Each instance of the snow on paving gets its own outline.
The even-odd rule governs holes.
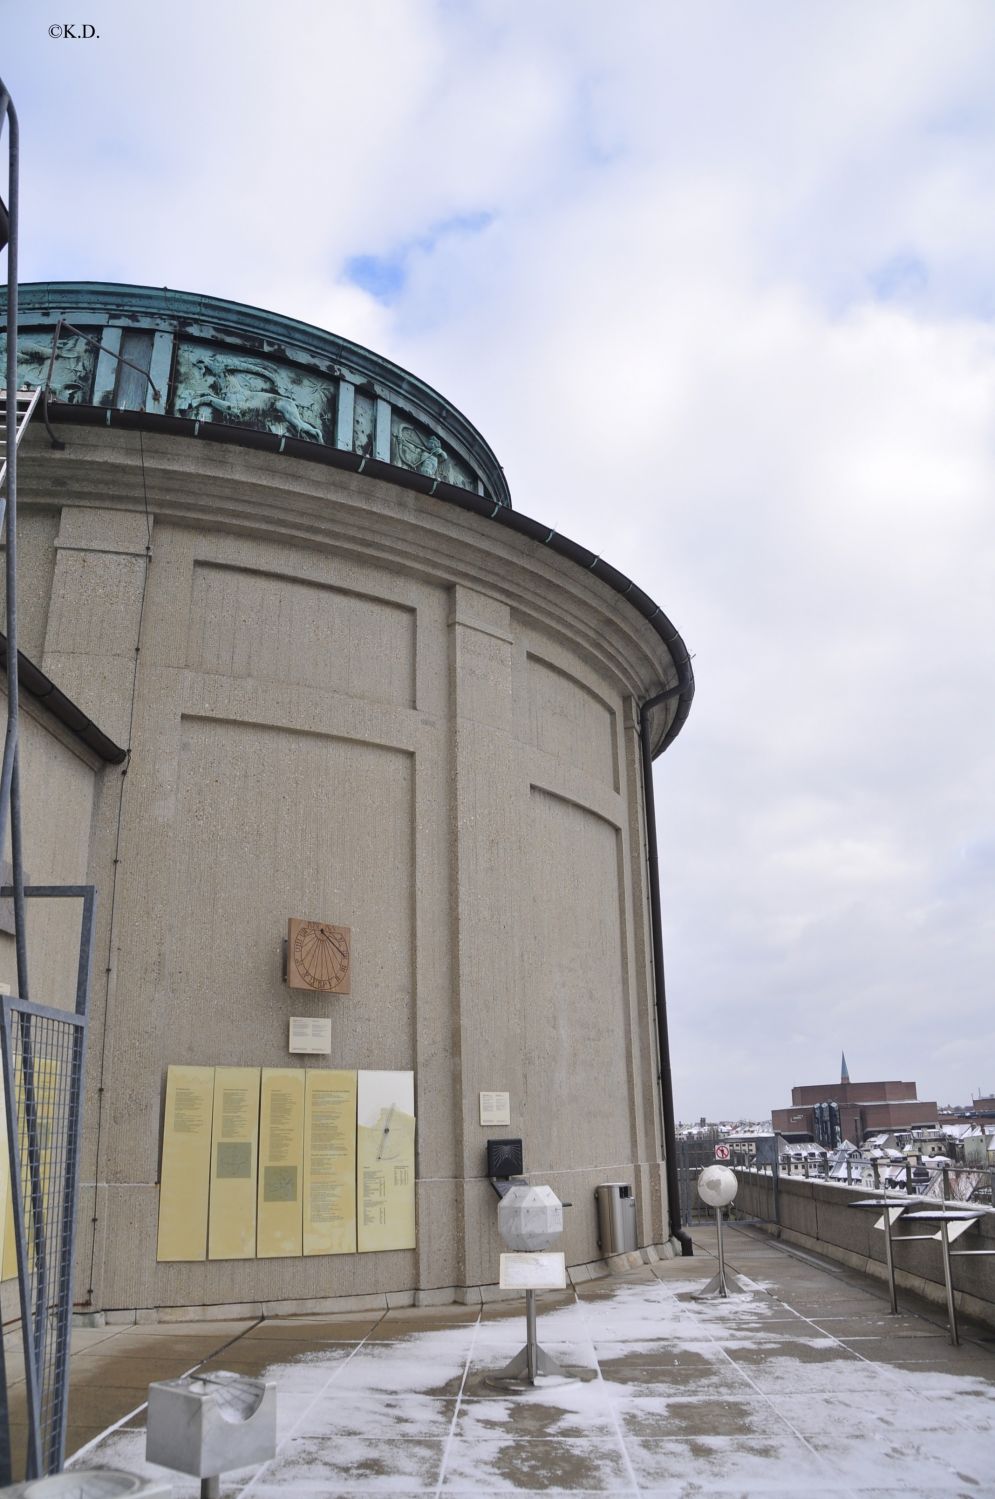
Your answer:
[[[264,1370],[278,1385],[278,1451],[271,1463],[222,1478],[225,1499],[299,1495],[569,1493],[672,1495],[718,1494],[869,1495],[995,1496],[995,1358],[981,1344],[951,1350],[935,1325],[910,1316],[889,1327],[873,1294],[866,1293],[867,1322],[877,1336],[844,1341],[829,1334],[753,1280],[742,1298],[698,1303],[689,1298],[698,1283],[641,1279],[631,1284],[612,1284],[539,1314],[539,1341],[579,1376],[574,1382],[549,1381],[527,1394],[511,1395],[488,1383],[524,1341],[524,1317],[503,1306],[485,1308],[477,1321],[426,1331],[398,1326],[398,1335],[275,1358]],[[105,1434],[72,1460],[80,1466],[112,1466],[152,1477],[164,1472],[144,1463],[144,1430],[128,1424]],[[171,1474],[177,1499],[198,1494],[198,1481]],[[861,1343],[888,1351],[878,1362],[860,1351]]]

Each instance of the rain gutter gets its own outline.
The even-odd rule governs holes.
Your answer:
[[[681,1223],[674,1108],[664,967],[658,847],[650,729],[651,715],[657,707],[676,698],[686,705],[684,716],[694,690],[693,673],[686,651],[683,660],[674,660],[678,670],[678,683],[645,701],[640,710],[640,733],[650,895],[650,913],[659,1064],[659,1079],[670,1234],[679,1241],[683,1257],[694,1255],[691,1236]],[[661,747],[666,747],[676,733],[673,724]]]

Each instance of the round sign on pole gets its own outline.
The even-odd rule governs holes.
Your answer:
[[[725,1144],[716,1144],[714,1150],[715,1159],[721,1161],[729,1161],[731,1152],[729,1146]]]

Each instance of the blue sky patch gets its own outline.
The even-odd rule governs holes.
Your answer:
[[[923,259],[912,252],[900,252],[887,260],[870,274],[870,282],[875,295],[880,301],[896,301],[914,297],[925,290],[929,282],[928,267]]]
[[[455,235],[473,235],[481,232],[493,222],[494,215],[486,210],[472,213],[452,216],[430,226],[424,234],[407,241],[384,254],[358,254],[347,259],[344,268],[344,278],[387,306],[393,304],[404,289],[413,256],[418,253],[430,255],[440,242]]]

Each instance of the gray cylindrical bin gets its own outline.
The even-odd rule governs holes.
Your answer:
[[[595,1189],[598,1217],[598,1243],[603,1255],[626,1253],[636,1249],[636,1201],[632,1187],[626,1182],[603,1183]]]

